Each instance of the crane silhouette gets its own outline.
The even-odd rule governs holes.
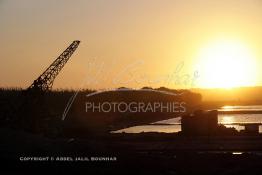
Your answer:
[[[32,85],[27,88],[28,91],[38,91],[45,92],[51,90],[54,81],[56,77],[62,69],[74,52],[77,48],[80,43],[80,41],[76,40],[72,42],[72,43],[55,61],[31,84]]]
[[[33,82],[23,93],[23,102],[17,112],[18,117],[13,121],[18,122],[18,126],[30,131],[34,132],[38,132],[41,128],[41,124],[43,124],[43,119],[52,117],[51,113],[47,107],[45,98],[48,93],[52,88],[55,79],[72,55],[77,48],[81,41],[75,40],[70,45],[39,77],[35,80]]]

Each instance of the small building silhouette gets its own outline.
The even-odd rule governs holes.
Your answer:
[[[198,110],[191,114],[190,114],[182,116],[181,123],[181,131],[183,135],[193,136],[197,136],[202,135],[200,136],[219,135],[244,135],[242,134],[249,135],[255,135],[259,134],[259,127],[262,123],[234,123],[237,125],[243,126],[246,128],[244,129],[239,132],[233,127],[227,127],[221,124],[218,124],[218,114],[217,110],[208,111]]]
[[[181,126],[182,132],[184,135],[210,135],[215,134],[218,128],[218,114],[217,110],[207,111],[198,110],[191,114],[182,116],[181,122]]]
[[[252,135],[259,134],[259,125],[260,127],[261,123],[244,123],[246,124],[242,124],[240,125],[245,127],[245,129],[240,131],[243,132],[241,133]]]

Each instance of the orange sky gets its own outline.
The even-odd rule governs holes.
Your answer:
[[[223,0],[219,1],[201,0],[124,0],[105,0],[81,1],[59,0],[55,1],[49,0],[42,1],[30,0],[15,0],[11,1],[4,0],[0,2],[0,22],[1,26],[0,35],[1,40],[0,65],[0,87],[27,87],[36,79],[73,40],[81,40],[80,46],[55,81],[54,88],[111,88],[123,86],[132,87],[154,86],[152,87],[167,86],[172,88],[181,87],[200,87],[209,84],[208,80],[202,85],[201,83],[205,76],[200,65],[204,62],[198,61],[200,49],[218,39],[223,38],[243,43],[254,57],[250,58],[255,63],[257,72],[249,75],[254,79],[254,84],[242,84],[247,85],[262,85],[261,75],[262,59],[262,0]],[[194,77],[197,70],[198,75],[196,81]]]

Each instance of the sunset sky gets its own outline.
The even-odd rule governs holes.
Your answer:
[[[137,88],[148,86],[156,87],[165,86],[172,88],[181,88],[202,87],[207,88],[218,87],[229,88],[237,86],[262,86],[262,0],[125,0],[41,0],[0,0],[0,51],[0,87],[28,87],[61,53],[74,40],[80,40],[81,42],[78,48],[57,78],[54,83],[54,88],[113,88],[122,86]]]

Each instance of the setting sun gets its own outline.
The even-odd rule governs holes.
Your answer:
[[[255,69],[256,71],[255,57],[248,47],[239,41],[229,40],[219,40],[209,43],[208,45],[202,48],[199,54],[198,63],[200,67],[199,71],[200,75],[199,82],[201,86],[211,88],[230,88],[242,86],[251,86],[255,84],[256,78],[256,74]]]

